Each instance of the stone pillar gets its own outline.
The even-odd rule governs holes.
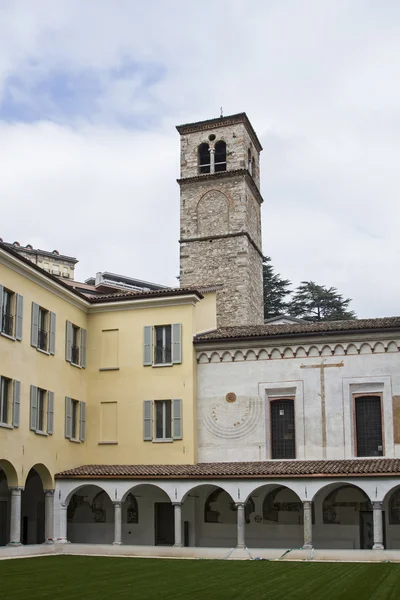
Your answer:
[[[303,510],[304,532],[304,540],[303,549],[313,549],[312,538],[312,501],[303,501]]]
[[[209,149],[210,155],[210,174],[214,174],[215,172],[215,148],[211,148]]]
[[[373,550],[384,550],[383,537],[383,520],[382,507],[383,503],[379,501],[373,501],[373,533],[374,539]]]
[[[237,548],[242,549],[246,548],[245,537],[245,502],[236,502],[237,512]]]
[[[182,503],[173,503],[174,507],[174,524],[175,536],[175,540],[174,547],[183,547],[182,536]]]
[[[60,504],[59,507],[59,519],[60,537],[56,539],[58,543],[68,543],[67,536],[67,510],[68,506],[64,504]]]
[[[54,490],[44,490],[45,498],[45,543],[54,543]]]
[[[114,504],[114,540],[113,545],[122,545],[122,503],[119,501],[115,501]]]
[[[23,488],[17,487],[11,489],[11,512],[10,535],[9,546],[17,546],[21,545],[21,493]]]

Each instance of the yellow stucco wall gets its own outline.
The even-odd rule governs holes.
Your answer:
[[[7,460],[15,467],[19,479],[9,484],[23,485],[30,469],[37,464],[46,466],[52,477],[59,471],[85,464],[168,464],[191,463],[196,461],[197,436],[196,417],[196,363],[193,345],[193,334],[215,327],[215,293],[208,293],[202,301],[192,294],[185,297],[172,297],[89,306],[88,302],[77,297],[0,250],[0,284],[24,296],[23,338],[21,342],[8,339],[0,335],[0,375],[21,381],[21,415],[19,428],[11,429],[0,427],[0,465],[7,470]],[[151,442],[143,440],[143,400],[182,398],[183,439],[170,442]],[[145,325],[158,325],[182,323],[182,363],[171,366],[143,366],[143,330]],[[43,354],[30,345],[32,301],[56,314],[56,356]],[[54,434],[50,436],[39,435],[29,430],[30,392],[31,384],[54,392]],[[65,417],[65,395],[86,402],[86,441],[79,443],[72,442],[64,437]],[[65,329],[67,320],[87,330],[87,369],[80,369],[65,361]],[[114,436],[114,444],[101,444],[103,435]],[[117,370],[101,371],[109,363],[117,361]],[[101,402],[117,403],[103,408],[103,423],[101,419]]]

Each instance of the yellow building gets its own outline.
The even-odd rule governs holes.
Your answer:
[[[24,543],[34,543],[52,537],[52,494],[55,486],[54,474],[84,464],[194,464],[196,460],[196,359],[193,344],[193,335],[215,329],[215,291],[200,292],[188,289],[162,289],[144,292],[120,292],[104,295],[78,291],[26,259],[9,247],[0,244],[0,313],[1,317],[0,352],[0,544],[19,543],[19,527]],[[22,502],[22,525],[14,521]]]

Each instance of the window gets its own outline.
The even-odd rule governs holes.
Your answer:
[[[66,438],[76,442],[80,441],[81,442],[85,441],[86,435],[86,403],[81,401],[76,400],[66,396],[65,401],[65,436]]]
[[[226,171],[227,164],[226,155],[226,143],[223,141],[218,141],[215,145],[215,173],[219,172]]]
[[[210,167],[211,169],[210,160],[210,156],[209,145],[206,143],[202,143],[198,148],[198,156],[199,174],[205,174],[210,173]]]
[[[1,376],[0,381],[0,424],[9,424],[10,412],[9,408],[10,402],[10,398],[11,380]]]
[[[270,401],[271,435],[271,455],[272,459],[295,459],[295,435],[294,412],[294,399],[278,399]]]
[[[367,396],[359,396],[355,398],[356,441],[356,455],[360,457],[367,456],[383,456],[383,450],[382,425],[381,404],[381,400],[380,396],[371,395]]]
[[[0,376],[0,427],[19,427],[20,417],[20,382],[15,380],[14,381],[6,377]]]
[[[54,355],[55,353],[55,339],[56,319],[56,315],[53,313],[33,302],[32,307],[31,334],[31,345],[36,348],[44,352]]]
[[[150,326],[144,326],[144,355],[143,364],[146,366],[157,366],[179,364],[182,362],[182,327],[180,323],[170,325]]]
[[[72,365],[86,368],[86,342],[87,334],[86,330],[68,321],[66,323],[66,361],[70,362]]]
[[[30,392],[30,429],[36,433],[52,435],[54,426],[54,393],[50,391],[31,385]]]
[[[182,439],[182,399],[174,399],[172,400],[153,400],[144,401],[144,441],[168,441]]]
[[[251,152],[249,148],[248,151],[248,159],[247,157],[248,163],[248,170],[252,175],[252,161]]]
[[[23,307],[23,297],[0,285],[0,332],[2,335],[17,339],[18,341],[22,340],[22,329]]]

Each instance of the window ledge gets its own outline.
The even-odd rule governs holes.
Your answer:
[[[49,352],[38,347],[36,347],[37,351],[41,353],[49,356],[50,354]]]
[[[81,442],[80,440],[73,438],[69,438],[69,441],[73,443],[77,443],[80,444]]]
[[[38,430],[37,430],[34,432],[38,435],[45,436],[46,438],[49,434],[46,432]]]
[[[15,428],[11,425],[7,423],[1,423],[0,421],[0,427],[9,429],[13,429]]]
[[[152,364],[153,369],[154,368],[167,367],[172,367],[173,365],[173,363],[155,363],[157,364]]]
[[[82,366],[72,362],[72,361],[70,362],[71,366],[72,366],[79,369],[82,369]]]
[[[118,443],[118,441],[100,441],[99,440],[98,445],[117,445]]]
[[[106,367],[104,368],[99,368],[100,373],[101,372],[108,371],[119,371],[119,367]]]
[[[157,438],[152,440],[154,444],[155,443],[172,443],[174,440],[171,438],[164,438],[166,439],[161,438],[159,439]]]
[[[0,332],[1,336],[2,336],[10,340],[15,341],[16,341],[16,338],[7,334],[3,332]]]

